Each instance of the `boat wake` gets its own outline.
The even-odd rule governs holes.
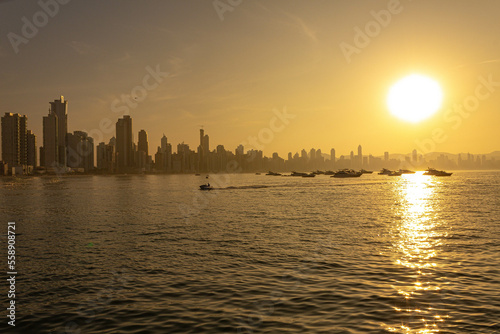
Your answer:
[[[265,185],[250,185],[246,186],[231,186],[223,188],[215,188],[213,189],[222,190],[231,190],[248,189],[257,189],[268,188],[271,186]]]

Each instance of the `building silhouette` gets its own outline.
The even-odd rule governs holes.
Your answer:
[[[149,170],[149,148],[147,132],[144,130],[140,130],[138,134],[138,140],[136,161],[137,167],[141,169],[142,170]]]
[[[36,147],[29,147],[28,138],[28,132],[30,135],[30,141],[36,140],[32,132],[27,130],[27,117],[24,115],[10,113],[6,113],[1,119],[2,141],[2,159],[3,163],[7,164],[8,169],[11,173],[13,168],[21,168],[19,172],[14,171],[14,173],[27,173],[28,162],[33,163],[29,166],[33,166],[37,163],[32,160],[36,158],[36,152],[34,158],[32,149],[36,151]],[[33,144],[36,142],[30,142]]]
[[[68,120],[67,109],[68,111],[68,101],[64,100],[64,96],[60,96],[60,100],[54,100],[53,102],[49,102],[50,106],[50,114],[57,116],[57,133],[58,157],[57,161],[59,166],[67,166],[67,162],[66,155],[67,151],[66,146],[66,137],[68,130],[67,122]]]
[[[27,130],[27,165],[29,166],[33,166],[33,168],[37,168],[37,153],[36,136],[31,130]]]
[[[94,168],[94,145],[93,138],[88,136],[87,132],[79,131],[74,131],[72,134],[68,133],[66,137],[67,155],[66,153],[67,161],[67,166],[80,172],[91,172]]]
[[[116,168],[118,173],[124,173],[133,171],[134,167],[133,137],[132,130],[132,120],[129,115],[125,115],[125,116],[117,121],[116,126]]]
[[[103,142],[99,143],[96,149],[97,168],[100,172],[111,173],[115,173],[115,154],[116,156],[115,147],[115,137],[112,137],[108,144]]]
[[[48,115],[43,117],[43,147],[42,151],[43,157],[41,165],[46,168],[47,171],[52,171],[56,168],[61,167],[60,163],[59,146],[60,148],[59,142],[58,119],[57,115],[49,111]]]
[[[210,154],[209,148],[209,136],[204,134],[204,128],[200,129],[200,143],[198,149],[199,170],[203,172],[208,172],[210,167],[208,163],[209,159],[208,155]]]

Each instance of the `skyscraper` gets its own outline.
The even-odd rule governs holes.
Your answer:
[[[334,148],[332,148],[330,154],[330,159],[332,163],[335,163],[336,159],[336,152]]]
[[[28,156],[27,153],[27,117],[23,115],[10,113],[6,113],[1,119],[2,137],[2,159],[4,163],[8,163],[9,168],[27,165]]]
[[[50,106],[50,114],[53,114],[57,116],[57,127],[58,149],[58,162],[60,166],[67,166],[66,149],[67,120],[67,115],[68,101],[65,101],[62,95],[59,100],[54,100],[53,102],[49,102]]]
[[[49,115],[43,117],[43,160],[43,166],[47,169],[52,169],[60,166],[59,159],[60,155],[59,154],[58,118],[55,113],[49,112]]]
[[[146,157],[149,155],[148,150],[148,139],[147,132],[144,130],[140,130],[138,136],[138,151],[143,152],[145,152]]]
[[[115,138],[113,137],[107,145],[103,142],[99,143],[96,150],[97,152],[96,157],[97,155],[97,168],[98,170],[110,173],[114,172],[115,168]]]
[[[361,166],[363,165],[363,158],[362,151],[362,147],[360,144],[358,147],[358,155],[357,159],[358,161],[358,165]]]
[[[133,149],[132,126],[132,120],[129,115],[125,115],[125,116],[117,121],[116,126],[116,156],[117,171],[121,173],[129,171],[134,167],[134,154]]]
[[[67,166],[73,168],[78,169],[82,169],[86,172],[93,170],[94,166],[94,145],[93,138],[89,137],[86,132],[78,131],[74,131],[73,134],[69,133],[68,132],[66,140],[67,146]]]
[[[35,134],[30,130],[27,130],[27,165],[29,166],[33,166],[34,169],[37,165],[37,155],[36,138]]]
[[[209,167],[208,165],[209,145],[209,136],[204,134],[204,130],[200,128],[200,135],[199,156],[199,167],[200,171],[208,171]]]

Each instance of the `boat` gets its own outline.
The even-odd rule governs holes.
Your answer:
[[[333,175],[336,173],[334,171],[328,170],[329,171],[325,171],[324,175]]]
[[[208,183],[206,184],[200,185],[200,190],[213,190],[214,188]]]
[[[256,173],[254,174],[256,175],[260,175],[262,174],[258,172]]]
[[[307,174],[303,173],[306,174],[301,176],[304,177],[314,177],[317,175],[315,173],[311,173]]]
[[[299,172],[291,171],[293,172],[289,175],[292,176],[299,177],[308,175],[308,174],[303,172]]]
[[[270,171],[265,175],[272,176],[279,176],[282,174],[274,172]]]
[[[359,171],[363,174],[372,174],[373,172],[374,171],[370,171],[363,169],[362,169]]]
[[[377,174],[380,175],[388,175],[392,173],[392,171],[388,169],[384,168]]]
[[[198,173],[196,173],[195,176],[200,176],[200,174]]]
[[[351,169],[343,169],[345,170],[341,170],[337,171],[333,176],[330,177],[339,178],[344,178],[355,177],[359,177],[363,174],[361,172],[357,172]]]
[[[415,171],[404,169],[399,169],[399,172],[402,174],[415,174]]]
[[[441,170],[437,170],[433,168],[428,168],[426,172],[422,175],[439,176],[450,176],[454,173],[449,173]]]
[[[386,175],[391,176],[401,176],[402,174],[401,172],[397,171],[390,171],[392,172]]]

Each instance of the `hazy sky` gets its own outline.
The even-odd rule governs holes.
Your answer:
[[[295,152],[313,147],[327,153],[333,146],[339,154],[347,154],[361,143],[365,153],[381,154],[385,151],[407,153],[427,139],[423,150],[486,153],[500,149],[500,43],[500,1],[441,0],[362,1],[220,0],[216,9],[212,0],[198,1],[61,0],[57,14],[46,15],[37,1],[0,1],[1,42],[0,47],[0,112],[16,112],[28,115],[28,123],[42,144],[42,117],[47,114],[49,102],[63,95],[69,102],[69,131],[84,130],[92,133],[96,141],[107,140],[114,135],[114,124],[125,112],[132,116],[135,139],[139,130],[145,129],[149,134],[150,151],[155,151],[164,132],[174,146],[183,141],[196,149],[200,124],[210,136],[211,150],[219,143],[231,150],[250,136],[261,136],[259,143],[267,155],[277,151],[284,158],[289,151]],[[436,79],[442,86],[445,96],[443,108],[431,118],[419,124],[404,123],[390,114],[385,102],[390,85],[410,73],[421,73]],[[273,122],[274,110],[285,111],[296,116],[283,129],[280,122]],[[159,86],[149,73],[158,68],[169,76],[159,78]],[[459,114],[452,106],[464,104],[470,112]],[[267,129],[271,124],[276,131],[271,141]],[[120,97],[131,94],[130,108]],[[27,28],[34,22],[39,25],[37,33]],[[437,132],[434,148],[428,141]],[[371,36],[358,37],[366,28]],[[104,123],[112,119],[112,132]],[[346,56],[345,50],[355,51]]]

